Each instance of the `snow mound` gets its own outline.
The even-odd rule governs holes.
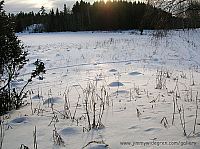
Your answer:
[[[153,118],[151,117],[145,117],[141,119],[148,119],[146,120]]]
[[[127,129],[136,129],[140,128],[136,125],[137,126],[133,126]]]
[[[113,93],[116,94],[128,94],[130,92],[126,90],[119,90]]]
[[[158,128],[149,128],[143,131],[148,132],[156,132],[161,130]]]
[[[11,121],[12,124],[16,124],[27,123],[28,122],[28,118],[26,117],[19,117],[21,118],[16,118],[12,120]]]
[[[154,58],[153,60],[154,62],[158,62],[160,60],[158,58]]]
[[[65,128],[61,130],[60,129],[60,134],[64,136],[73,135],[79,134],[80,133],[80,129],[77,127],[67,127],[69,128]]]
[[[59,97],[52,97],[54,98],[49,98],[42,103],[44,104],[52,104],[59,103],[62,99]]]
[[[117,70],[115,69],[110,69],[109,72],[117,72]]]
[[[43,98],[43,96],[40,96],[36,95],[31,98],[34,100]]]
[[[23,82],[25,80],[21,78],[16,81],[20,82]]]
[[[23,81],[21,80],[12,80],[11,82],[13,86],[16,86],[24,84],[23,83]]]
[[[134,76],[140,75],[142,74],[142,73],[135,71],[128,74]]]
[[[111,87],[115,87],[124,86],[124,84],[120,82],[113,82],[108,85]]]
[[[95,145],[91,145],[86,149],[107,149],[108,147],[104,144],[99,144]]]

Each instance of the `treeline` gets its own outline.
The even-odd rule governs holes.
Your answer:
[[[91,5],[90,3],[82,1],[76,2],[71,10],[68,9],[65,4],[62,11],[58,9],[54,10],[53,8],[48,14],[43,6],[37,14],[33,12],[27,13],[21,12],[15,15],[10,15],[14,20],[16,24],[16,32],[20,32],[24,30],[29,26],[33,24],[43,24],[43,27],[39,29],[34,27],[34,32],[40,32],[44,31],[48,32],[67,31],[105,30],[116,30],[139,29],[141,30],[146,29],[167,29],[187,27],[189,28],[193,26],[193,25],[189,19],[186,19],[174,17],[169,13],[157,8],[147,4],[139,2],[115,1],[109,1],[105,2],[103,1],[95,2]],[[200,26],[196,22],[195,27]]]

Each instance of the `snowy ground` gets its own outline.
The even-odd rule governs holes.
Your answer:
[[[12,83],[19,88],[25,84],[31,72],[34,68],[33,62],[37,59],[44,61],[47,70],[43,80],[35,79],[27,88],[30,92],[26,100],[28,104],[17,111],[13,111],[5,117],[5,135],[3,143],[3,149],[13,149],[20,148],[21,143],[33,149],[33,132],[36,125],[36,137],[38,149],[46,149],[50,148],[55,149],[60,148],[79,149],[83,147],[93,149],[110,148],[114,149],[129,148],[193,148],[200,149],[200,92],[200,45],[200,30],[192,31],[172,31],[168,33],[167,37],[159,38],[155,38],[152,31],[146,31],[144,35],[139,35],[138,31],[114,32],[78,32],[31,34],[18,34],[29,53],[29,62],[21,72],[19,78]],[[95,114],[95,128],[89,129],[87,110],[92,126]],[[62,137],[61,145],[57,142],[59,137]],[[184,137],[183,128],[185,127],[186,135]],[[193,128],[196,120],[195,132]]]

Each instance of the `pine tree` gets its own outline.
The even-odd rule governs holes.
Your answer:
[[[44,6],[41,7],[39,12],[40,12],[42,16],[46,15],[46,11]]]
[[[0,114],[1,114],[5,111],[9,110],[13,108],[13,104],[11,86],[11,82],[18,74],[18,72],[23,66],[26,63],[27,59],[26,60],[27,53],[24,49],[22,44],[20,42],[15,34],[14,29],[14,24],[6,14],[3,8],[4,1],[1,1],[0,4],[0,46],[0,96]]]

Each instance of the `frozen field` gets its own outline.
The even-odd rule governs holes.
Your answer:
[[[29,53],[29,62],[21,71],[20,76],[12,83],[19,88],[24,85],[29,77],[31,72],[34,68],[33,62],[37,59],[41,60],[45,63],[46,73],[43,80],[36,79],[26,88],[30,91],[25,102],[27,105],[16,111],[12,111],[7,117],[5,123],[5,137],[3,143],[3,149],[17,149],[22,144],[30,148],[34,148],[34,141],[33,132],[36,126],[36,138],[38,149],[55,149],[59,148],[76,149],[86,148],[95,149],[100,149],[109,148],[113,149],[130,148],[169,148],[200,149],[200,30],[195,30],[191,31],[172,31],[168,33],[167,37],[159,38],[154,37],[152,31],[147,31],[141,36],[138,31],[115,32],[78,32],[54,33],[32,34],[17,34],[22,41]]]

